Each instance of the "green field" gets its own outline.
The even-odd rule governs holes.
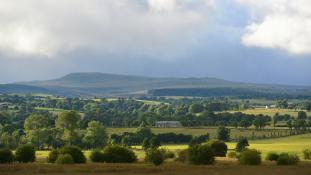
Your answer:
[[[297,154],[302,158],[303,158],[302,151],[307,148],[311,149],[311,134],[302,134],[304,135],[299,135],[280,138],[271,139],[259,140],[250,141],[249,140],[250,148],[256,149],[262,152],[262,156],[263,158],[270,152],[276,152],[280,153],[283,152],[287,152]],[[188,145],[166,145],[162,147],[169,149],[170,150],[177,150],[186,149]],[[228,142],[227,144],[229,149],[234,149],[237,143],[233,142]]]
[[[254,108],[256,109],[251,109],[236,111],[227,111],[230,112],[242,112],[242,113],[258,115],[261,114],[266,115],[273,116],[277,113],[282,114],[280,115],[288,114],[292,116],[297,117],[298,113],[299,110],[287,109],[282,109],[272,108],[268,109],[264,108]],[[307,112],[308,117],[309,116],[311,116],[311,112],[304,111]]]
[[[268,152],[276,152],[280,153],[283,152],[287,152],[297,154],[299,155],[301,159],[303,158],[302,153],[303,150],[308,148],[311,149],[311,134],[302,134],[304,135],[299,135],[287,137],[271,139],[260,140],[256,141],[249,141],[250,147],[258,150],[262,152],[262,156],[264,159]],[[163,145],[162,148],[164,148],[177,152],[183,149],[185,149],[189,146],[184,144],[185,145]],[[36,153],[38,162],[46,162],[46,159],[48,155],[49,151],[37,151]],[[133,148],[139,160],[143,160],[144,156],[144,152],[145,151],[141,150],[141,146],[134,146]],[[236,144],[235,142],[228,142],[227,144],[229,149],[234,149]],[[86,157],[89,157],[90,153],[90,151],[84,151]]]

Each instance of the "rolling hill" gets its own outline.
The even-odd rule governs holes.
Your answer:
[[[46,93],[58,95],[71,96],[120,96],[143,95],[166,96],[247,96],[271,96],[272,94],[275,96],[311,96],[311,87],[288,86],[282,85],[270,85],[246,83],[235,82],[214,78],[167,78],[149,77],[100,73],[72,73],[57,79],[41,81],[23,82],[11,84],[0,85],[0,93],[21,93],[25,92],[34,93]]]

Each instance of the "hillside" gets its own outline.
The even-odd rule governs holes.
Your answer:
[[[309,96],[311,93],[311,88],[309,87],[288,86],[274,85],[268,85],[233,82],[215,78],[165,78],[149,77],[125,75],[108,74],[104,73],[72,73],[57,79],[41,81],[23,82],[14,84],[0,85],[0,93],[25,92],[43,92],[68,96],[117,96],[140,95],[169,96],[246,96],[269,96],[273,94],[277,96],[285,96],[289,95],[294,96]]]

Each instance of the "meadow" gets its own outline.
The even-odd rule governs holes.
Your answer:
[[[247,114],[252,114],[257,115],[261,114],[270,116],[274,116],[277,112],[278,113],[281,115],[288,114],[294,117],[297,117],[298,115],[298,111],[300,111],[301,110],[289,109],[283,109],[271,108],[265,109],[267,108],[255,108],[253,109],[242,110],[232,111],[226,111],[229,112],[233,113],[236,112],[241,112]],[[311,112],[305,111],[309,117],[310,115],[311,117]]]

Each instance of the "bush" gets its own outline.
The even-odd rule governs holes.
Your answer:
[[[166,151],[164,155],[165,159],[170,159],[175,158],[175,153],[171,151]]]
[[[14,156],[11,150],[6,148],[2,148],[4,149],[0,149],[0,162],[1,164],[6,163],[12,163],[14,160]]]
[[[86,163],[86,158],[83,153],[81,149],[79,147],[75,146],[66,146],[64,147],[59,150],[59,154],[63,154],[61,155],[67,154],[71,155],[72,158],[74,163]]]
[[[73,157],[69,154],[62,154],[58,155],[58,156],[55,162],[58,164],[73,164],[74,162]]]
[[[202,145],[196,145],[189,147],[188,155],[188,159],[190,163],[197,165],[204,164],[213,164],[215,160],[215,157],[214,152],[212,148],[209,144],[206,144]]]
[[[184,149],[184,150],[178,152],[178,156],[176,160],[176,161],[185,162],[187,161],[188,157],[188,149]]]
[[[310,160],[311,158],[311,150],[310,149],[307,149],[303,150],[304,159],[306,160]]]
[[[33,146],[31,145],[22,145],[18,147],[15,154],[16,160],[19,162],[25,162],[23,163],[30,162],[34,162],[36,158],[35,155],[35,150]]]
[[[237,158],[237,153],[235,151],[231,151],[227,153],[227,157],[230,158]]]
[[[50,151],[50,152],[47,159],[48,163],[55,163],[56,159],[57,160],[59,153],[59,151],[54,149],[55,150]]]
[[[273,161],[277,161],[279,157],[279,154],[278,154],[274,152],[269,152],[266,157],[266,160]]]
[[[157,166],[161,165],[163,163],[165,159],[164,152],[162,150],[156,149],[148,149],[150,150],[146,151],[146,154],[145,161],[148,162],[152,163]]]
[[[103,158],[104,162],[111,163],[129,163],[136,162],[137,160],[137,158],[135,154],[132,150],[125,147],[120,146],[116,145],[112,145],[114,146],[107,146],[103,151]]]
[[[240,164],[245,165],[257,165],[261,164],[261,153],[258,151],[254,149],[244,149],[241,153],[239,157],[239,160]]]
[[[215,156],[220,157],[226,157],[227,151],[228,149],[226,144],[222,141],[213,141],[209,143],[214,152]]]
[[[90,160],[93,162],[104,162],[104,156],[103,152],[102,152],[99,150],[95,150],[91,152],[90,156]]]
[[[277,165],[295,165],[300,161],[298,156],[297,155],[285,153],[282,153],[279,156],[278,160],[277,158]]]

